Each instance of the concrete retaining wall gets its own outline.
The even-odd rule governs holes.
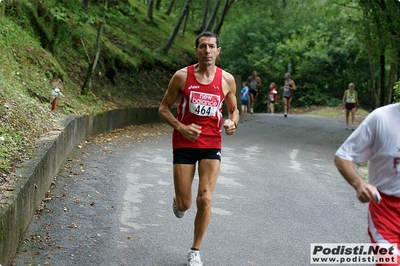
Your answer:
[[[163,122],[158,113],[158,108],[136,108],[132,109],[113,110],[103,113],[91,116],[69,116],[63,123],[63,130],[56,132],[51,136],[39,143],[35,149],[35,153],[32,159],[18,170],[17,176],[16,185],[13,191],[6,191],[0,199],[0,264],[4,266],[10,264],[17,250],[19,243],[30,223],[37,209],[44,197],[59,169],[64,165],[68,155],[77,145],[89,137],[116,129],[131,125],[158,122]]]

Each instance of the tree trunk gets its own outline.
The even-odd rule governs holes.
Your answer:
[[[234,0],[226,0],[224,8],[219,21],[217,25],[215,27],[213,31],[215,33],[219,35],[220,31],[222,27],[222,25],[226,15],[227,15],[228,11],[232,4],[233,4]]]
[[[171,0],[170,4],[166,12],[166,15],[170,15],[172,11],[175,1],[176,0]]]
[[[155,21],[153,19],[153,14],[154,0],[149,0],[148,3],[148,10],[146,20],[147,22],[151,22]]]
[[[189,9],[190,3],[191,5],[191,0],[186,0],[185,6],[183,8],[179,18],[170,36],[161,51],[164,53],[168,53],[169,50],[173,42],[173,41],[177,34],[179,30],[179,28],[184,18],[187,14]]]
[[[400,51],[398,51],[396,56],[395,60],[392,61],[390,69],[389,80],[389,86],[388,99],[387,104],[390,104],[394,102],[394,93],[393,88],[395,84],[395,82],[397,82],[399,78],[399,70],[398,65],[400,57]]]
[[[156,0],[156,7],[155,5],[156,10],[160,10],[161,2],[161,0]]]
[[[367,48],[369,64],[370,72],[370,86],[372,105],[372,110],[380,106],[379,100],[380,100],[379,88],[377,88],[376,76],[376,72],[374,58],[372,53],[373,47],[372,41],[370,36],[372,35],[368,17],[366,7],[362,7],[363,11],[363,19],[367,28],[365,28],[366,32]]]
[[[371,46],[372,45],[368,44],[368,54],[370,70],[370,77],[371,75],[370,83],[371,81],[370,87],[372,95],[372,104],[373,102],[372,109],[373,109],[377,108],[379,105],[379,99],[377,89],[376,90],[375,75],[376,73],[374,64],[371,52]]]
[[[203,14],[202,21],[201,29],[200,30],[201,32],[205,30],[207,23],[208,9],[209,11],[210,0],[206,0],[205,3]]]
[[[382,106],[384,105],[386,101],[385,100],[385,72],[386,74],[385,67],[385,56],[386,55],[382,54],[380,56],[380,93],[380,105],[378,106]]]
[[[95,69],[96,68],[100,53],[101,47],[101,39],[104,27],[105,19],[106,16],[104,15],[103,19],[104,20],[100,22],[98,29],[95,48],[95,54],[92,61],[89,66],[88,68],[86,77],[83,85],[81,88],[81,93],[82,95],[86,95],[90,89],[91,87],[91,78],[93,73]],[[108,5],[108,0],[104,0],[104,6],[106,10]]]
[[[89,0],[82,0],[82,6],[87,9],[88,8]]]
[[[216,16],[217,13],[219,8],[220,2],[220,0],[217,1],[212,14],[208,22],[206,27],[205,27],[204,31],[211,31],[212,25],[214,23]]]
[[[394,101],[393,96],[393,89],[394,85],[397,80],[397,65],[393,63],[391,66],[390,70],[389,85],[388,99],[387,104],[391,104]]]
[[[181,32],[183,36],[185,33],[186,28],[189,15],[190,9],[190,8],[189,6],[185,16],[183,23],[182,32]]]

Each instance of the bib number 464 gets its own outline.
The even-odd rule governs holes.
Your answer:
[[[211,113],[211,107],[209,106],[204,106],[198,105],[195,110],[195,111],[197,115],[201,115],[205,116],[203,115],[209,116]]]
[[[190,112],[198,116],[215,116],[215,115],[218,111],[218,110],[220,103],[220,96],[218,95],[210,94],[199,92],[191,91],[190,97],[189,100],[189,108]]]

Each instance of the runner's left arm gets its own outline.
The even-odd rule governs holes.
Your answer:
[[[227,106],[228,116],[228,118],[234,122],[235,123],[233,123],[229,125],[224,125],[226,134],[228,135],[232,135],[234,134],[237,127],[237,125],[239,121],[239,112],[237,108],[236,87],[235,79],[234,78],[230,73],[226,72],[224,72],[223,77],[223,87],[227,88],[227,93],[225,97],[225,101]]]
[[[296,86],[294,81],[292,79],[290,83],[291,84],[291,88],[290,89],[292,90],[296,90]]]

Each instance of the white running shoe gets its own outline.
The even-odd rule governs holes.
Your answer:
[[[203,266],[203,264],[201,260],[199,251],[194,251],[190,250],[188,254],[188,262],[187,266]]]
[[[180,211],[177,206],[174,199],[173,200],[173,206],[172,204],[173,211],[174,213],[177,218],[181,218],[184,217],[184,216],[186,212],[186,211],[184,212]]]

